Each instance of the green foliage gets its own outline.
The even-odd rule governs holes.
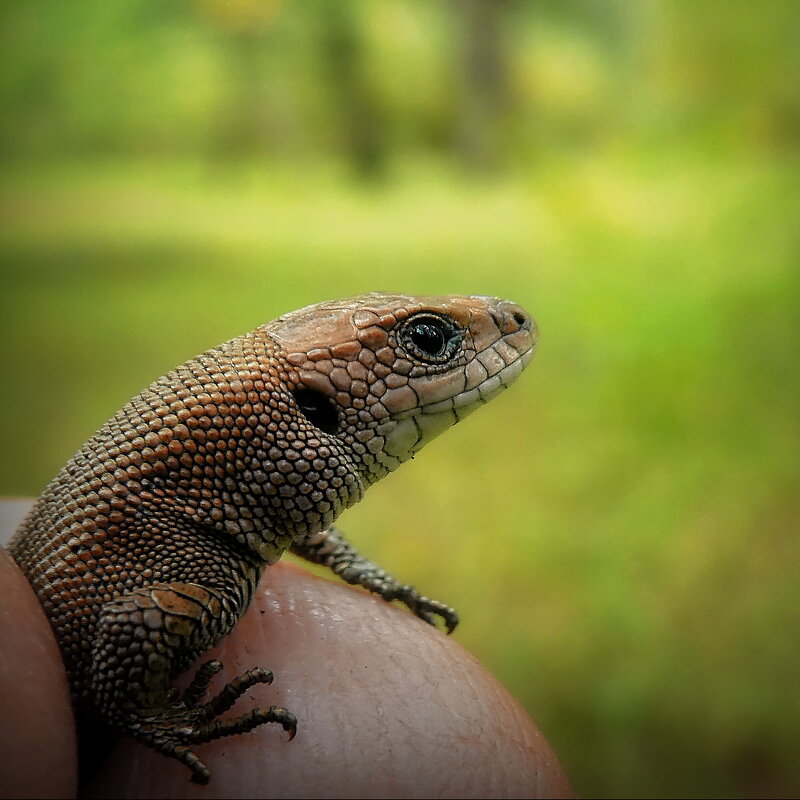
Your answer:
[[[382,182],[357,182],[347,166],[342,99],[325,79],[323,5],[259,3],[192,2],[28,2],[7,6],[0,90],[6,163],[0,186],[4,375],[0,414],[6,457],[0,467],[2,493],[34,494],[93,430],[144,384],[189,356],[281,313],[318,300],[375,289],[500,294],[524,303],[542,327],[540,353],[516,386],[376,488],[341,521],[364,552],[462,613],[458,638],[505,682],[547,734],[582,796],[791,796],[799,790],[800,694],[797,689],[800,546],[800,416],[798,102],[789,3],[727,4],[724,16],[704,2],[510,4],[506,22],[514,99],[505,171],[486,181],[464,173],[452,156],[459,108],[453,6],[395,0],[357,5],[365,90],[374,104],[389,165]],[[266,98],[247,139],[232,122],[253,98]]]

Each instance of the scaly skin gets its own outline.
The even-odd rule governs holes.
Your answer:
[[[187,361],[132,399],[87,442],[46,488],[11,542],[10,551],[37,592],[61,647],[76,706],[97,712],[107,724],[187,764],[196,782],[207,783],[211,773],[188,746],[276,721],[294,736],[296,720],[285,708],[257,709],[232,720],[214,721],[250,686],[273,678],[261,667],[238,677],[210,702],[199,703],[219,662],[204,664],[182,698],[170,686],[171,680],[231,630],[248,606],[264,568],[276,562],[287,548],[390,600],[399,599],[430,625],[440,615],[450,632],[458,622],[454,609],[420,595],[359,555],[332,524],[342,511],[359,500],[367,487],[413,456],[425,443],[487,401],[516,378],[533,355],[536,328],[525,311],[511,302],[485,297],[410,297],[377,293],[308,307],[284,316]]]

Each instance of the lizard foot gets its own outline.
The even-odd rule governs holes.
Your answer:
[[[438,601],[422,596],[416,588],[410,585],[388,585],[380,594],[382,598],[388,601],[397,599],[404,603],[410,611],[430,625],[436,626],[436,616],[442,617],[449,635],[458,625],[459,620],[457,612],[452,608]]]
[[[387,601],[400,600],[417,616],[435,628],[437,615],[443,619],[448,633],[452,633],[458,623],[458,616],[453,608],[421,595],[415,587],[401,583],[379,566],[360,555],[347,540],[339,529],[332,526],[321,533],[292,543],[292,552],[312,562],[329,567],[347,583],[362,587],[378,595]]]
[[[220,661],[212,660],[202,665],[186,691],[179,697],[176,689],[170,690],[165,707],[133,715],[129,720],[128,731],[138,739],[164,754],[178,759],[190,769],[192,782],[207,784],[211,776],[210,770],[188,746],[235,734],[245,733],[262,724],[273,722],[278,723],[294,738],[297,725],[296,718],[284,708],[273,706],[267,709],[256,708],[233,719],[218,720],[214,718],[231,708],[238,698],[257,683],[271,684],[273,677],[272,672],[262,668],[257,668],[241,674],[225,685],[219,693],[204,704],[198,703],[208,688],[211,678],[223,668]]]

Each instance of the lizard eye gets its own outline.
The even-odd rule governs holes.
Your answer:
[[[411,316],[401,330],[400,335],[401,343],[410,354],[422,361],[439,363],[450,358],[457,348],[461,340],[462,332],[453,321],[447,318],[428,313]]]
[[[312,425],[329,434],[335,434],[339,428],[339,415],[332,401],[320,392],[309,389],[301,388],[294,391],[294,398],[300,410]]]
[[[444,350],[446,343],[445,335],[440,326],[434,325],[429,323],[421,322],[411,327],[408,334],[412,342],[416,348],[431,356],[439,356]]]

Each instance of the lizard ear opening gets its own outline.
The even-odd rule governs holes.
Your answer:
[[[299,388],[292,394],[301,412],[315,427],[328,434],[336,434],[339,429],[339,414],[333,402],[321,392],[305,388]]]

